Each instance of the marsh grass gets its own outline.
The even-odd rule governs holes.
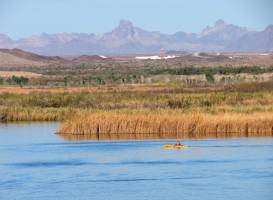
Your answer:
[[[56,93],[33,93],[25,95],[23,94],[15,94],[5,93],[0,95],[0,106],[5,107],[16,107],[61,108],[82,108],[106,110],[111,109],[152,109],[156,108],[169,109],[188,109],[203,108],[221,106],[237,106],[235,105],[243,106],[247,105],[248,106],[258,105],[269,106],[273,104],[273,94],[271,91],[255,92],[200,92],[192,93],[181,91],[140,91],[136,92],[134,91],[96,92],[62,93],[54,94]]]
[[[90,113],[82,114],[65,122],[58,132],[65,137],[81,137],[81,136],[99,139],[124,138],[132,137],[136,139],[144,137],[153,138],[207,138],[230,137],[268,137],[273,136],[273,114],[269,112],[247,114],[231,113],[220,113],[216,114],[200,113],[174,113],[141,114],[133,113],[129,114],[109,112],[102,112],[98,113]]]
[[[37,108],[29,107],[15,107],[9,108],[5,107],[7,108],[0,108],[0,122],[8,122],[29,121],[63,121],[70,118],[75,114],[80,112],[80,110],[78,109],[62,108],[41,108],[35,107]]]
[[[128,114],[132,113],[150,115],[161,113],[174,113],[175,116],[178,113],[182,114],[201,113],[215,114],[220,113],[240,113],[244,114],[259,113],[273,113],[273,95],[272,90],[267,90],[247,92],[229,91],[221,91],[217,92],[208,90],[204,91],[186,92],[181,88],[174,88],[166,90],[166,85],[162,86],[154,86],[150,88],[147,86],[140,86],[140,88],[134,88],[126,90],[116,88],[115,90],[108,89],[105,91],[104,89],[95,91],[55,93],[47,92],[34,92],[25,94],[11,93],[4,93],[0,94],[0,122],[31,121],[63,121],[68,119],[79,113],[94,113],[112,111],[109,113],[123,113]]]

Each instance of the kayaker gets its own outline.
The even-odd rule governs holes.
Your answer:
[[[181,141],[177,141],[175,145],[176,146],[181,146],[183,145],[179,142]]]

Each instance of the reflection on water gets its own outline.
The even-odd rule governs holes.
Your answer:
[[[171,133],[160,133],[162,134],[154,133],[143,134],[139,133],[118,133],[112,134],[114,133],[108,134],[110,133],[90,134],[58,134],[58,137],[59,136],[65,140],[70,141],[94,140],[96,141],[103,140],[101,141],[114,140],[143,140],[164,139],[177,139],[181,140],[188,139],[195,139],[216,138],[237,138],[246,137],[244,133],[240,132],[236,133],[237,132],[228,133],[230,132],[224,133],[226,132],[218,133],[212,133],[200,134],[196,135],[188,132],[186,133],[181,134]],[[272,133],[270,132],[262,132],[258,133],[254,132],[256,133],[249,133],[248,137],[272,137]]]
[[[138,137],[134,135],[120,135],[110,136],[114,141],[95,141],[97,138],[83,138],[79,136],[63,138],[54,134],[59,124],[49,123],[33,123],[31,124],[12,124],[0,125],[0,199],[6,200],[23,199],[31,200],[62,199],[71,200],[75,199],[118,200],[128,200],[147,199],[151,200],[166,199],[179,200],[183,199],[188,200],[236,199],[245,200],[271,200],[273,193],[273,138],[210,139],[202,140],[184,140],[183,142],[191,147],[183,150],[163,150],[161,146],[172,141],[159,140],[153,141],[117,141],[121,139],[152,139],[151,135],[142,135]],[[101,135],[101,139],[110,140],[108,136]],[[94,141],[80,141],[83,140],[91,139]]]
[[[170,134],[160,134],[162,135],[157,134],[153,133],[155,134],[148,133],[150,134],[139,134],[141,133],[133,134],[132,133],[128,134],[124,133],[120,134],[116,133],[117,134],[100,133],[99,135],[93,134],[84,134],[86,135],[80,134],[58,134],[60,137],[66,140],[71,141],[91,140],[135,140],[142,140],[161,139],[173,139],[179,138],[181,139],[185,137],[178,136],[177,138],[176,134],[168,133]]]

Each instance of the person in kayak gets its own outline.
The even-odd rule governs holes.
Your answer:
[[[181,141],[177,141],[175,145],[173,146],[184,146],[179,142]]]

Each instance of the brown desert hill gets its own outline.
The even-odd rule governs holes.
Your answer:
[[[92,55],[82,55],[80,56],[75,58],[71,61],[78,63],[87,62],[85,63],[92,62],[105,61],[112,60],[112,58],[104,57],[106,56]]]
[[[0,49],[0,66],[5,67],[11,67],[30,66],[46,66],[44,65],[63,63],[66,61],[62,58],[57,56],[44,56],[25,51],[18,49]]]
[[[38,67],[47,65],[43,62],[35,61],[19,57],[16,56],[8,53],[3,53],[5,52],[0,51],[0,67],[17,67],[32,66],[36,66]]]
[[[99,62],[112,60],[112,58],[104,57],[106,56],[92,55],[82,55],[71,59],[69,58],[65,58],[57,56],[45,56],[21,50],[22,49],[0,49],[0,67],[15,67],[34,66],[38,66],[36,67],[51,65],[60,65],[84,63]]]
[[[0,52],[5,53],[7,53],[13,55],[17,57],[23,58],[28,60],[39,61],[47,61],[45,62],[52,61],[64,61],[64,59],[58,56],[44,56],[29,52],[21,50],[22,49],[18,49],[14,48],[16,49],[0,49]]]

